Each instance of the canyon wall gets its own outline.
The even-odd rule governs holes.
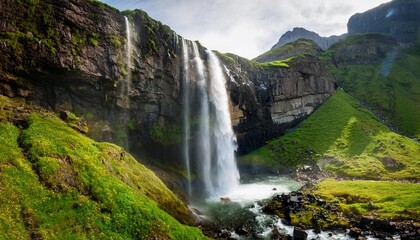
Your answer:
[[[133,151],[144,150],[154,152],[156,157],[177,159],[167,153],[177,151],[181,124],[182,98],[181,83],[182,75],[181,38],[167,26],[150,18],[145,12],[139,10],[122,12],[100,3],[82,0],[54,1],[23,1],[5,0],[0,3],[0,53],[2,57],[0,64],[0,94],[22,98],[32,103],[58,111],[71,111],[82,117],[89,125],[89,135],[98,140],[115,142]],[[245,153],[263,145],[267,140],[280,135],[303,120],[334,92],[334,84],[317,58],[308,56],[299,58],[288,67],[263,67],[257,63],[234,55],[217,54],[225,67],[233,127],[238,137],[239,153]],[[128,66],[126,59],[127,40],[124,16],[128,17],[133,34],[132,62],[130,66],[131,77],[130,90],[126,90]],[[202,61],[206,62],[208,57],[203,46],[197,43]]]

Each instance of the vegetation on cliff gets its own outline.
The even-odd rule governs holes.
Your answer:
[[[125,238],[136,238],[145,239],[153,237],[179,239],[200,239],[204,238],[200,230],[179,223],[191,223],[186,205],[179,201],[152,172],[136,161],[133,157],[118,146],[108,143],[98,143],[88,138],[72,128],[53,114],[21,102],[0,96],[0,204],[2,208],[0,215],[0,238],[26,239],[31,238],[59,239],[102,238],[106,239]]]

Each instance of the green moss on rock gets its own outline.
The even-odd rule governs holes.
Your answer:
[[[97,143],[76,131],[53,115],[1,96],[0,113],[0,205],[2,210],[0,214],[0,238],[26,239],[30,238],[83,239],[90,238],[111,239],[148,239],[154,237],[168,239],[201,239],[205,238],[199,229],[183,225],[179,222],[191,223],[186,205],[179,201],[154,174],[121,148],[109,143]],[[21,107],[19,111],[13,110]]]

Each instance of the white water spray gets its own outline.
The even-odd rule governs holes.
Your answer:
[[[131,86],[131,79],[132,55],[132,51],[131,30],[130,23],[127,17],[125,16],[124,15],[125,20],[126,30],[127,45],[126,46],[126,63],[127,67],[126,68],[127,74],[125,84],[125,94],[128,96],[130,92]]]

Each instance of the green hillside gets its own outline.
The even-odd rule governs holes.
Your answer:
[[[0,214],[0,239],[150,239],[154,238],[165,239],[201,239],[205,238],[199,229],[183,225],[179,222],[190,223],[188,211],[184,203],[177,199],[156,176],[121,148],[112,144],[95,142],[68,126],[74,126],[74,122],[67,124],[53,115],[37,108],[0,96],[0,205],[2,210]]]
[[[404,49],[385,49],[383,41],[384,39],[377,40],[365,39],[363,34],[344,41],[323,54],[323,59],[330,63],[329,70],[337,80],[339,85],[345,89],[350,94],[369,106],[384,118],[391,125],[404,135],[420,140],[420,46]],[[348,52],[355,49],[365,44],[366,49],[362,48],[362,52],[368,52],[373,46],[377,49],[384,48],[383,50],[378,50],[377,56],[365,56],[364,62],[362,55],[357,55],[352,62],[350,59],[342,60],[342,56],[348,56],[348,54],[340,54],[340,52]],[[334,66],[331,56],[335,59],[336,63]],[[362,59],[359,63],[356,59]],[[373,61],[372,57],[377,57]],[[343,50],[345,47],[347,51]]]
[[[309,165],[317,163],[328,172],[335,173],[342,176],[357,177],[369,179],[420,179],[420,144],[391,131],[370,112],[352,97],[338,89],[337,92],[294,131],[270,142],[265,146],[241,158],[239,163],[244,165],[255,164],[279,170],[309,164]]]
[[[323,51],[316,43],[311,40],[303,39],[298,40],[280,47],[277,47],[270,50],[253,59],[254,61],[261,62],[270,62],[278,60],[284,60],[293,57],[297,55],[303,55],[307,54],[317,56]]]

